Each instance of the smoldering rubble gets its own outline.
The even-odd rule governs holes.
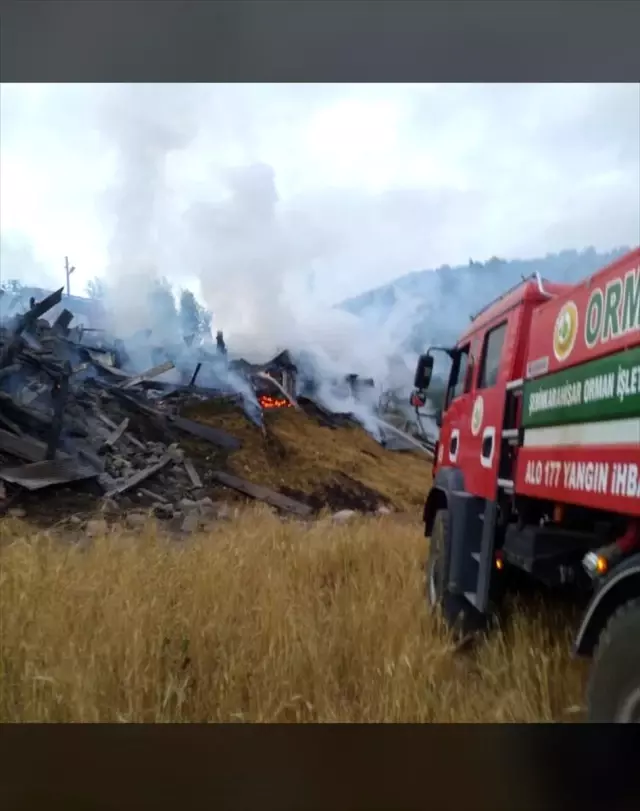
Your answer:
[[[286,350],[264,365],[229,359],[222,334],[218,334],[216,344],[192,346],[188,337],[181,347],[155,346],[149,330],[143,354],[100,331],[73,326],[73,313],[65,308],[62,288],[0,323],[0,512],[24,517],[36,501],[66,492],[81,492],[110,511],[138,509],[141,521],[151,513],[186,531],[227,508],[225,501],[210,496],[231,490],[266,503],[278,510],[303,519],[313,512],[308,504],[233,475],[225,469],[228,456],[241,448],[241,440],[224,430],[181,416],[185,405],[200,401],[235,407],[266,436],[265,411],[276,408],[297,408],[329,428],[358,423],[351,412],[327,408],[312,377],[301,375],[295,362]],[[431,452],[430,442],[413,438],[382,420],[377,440],[392,448]],[[342,381],[352,399],[374,383],[351,375]],[[153,365],[139,369],[141,356]],[[53,309],[59,313],[50,321],[45,317]],[[194,458],[190,449],[200,449]]]

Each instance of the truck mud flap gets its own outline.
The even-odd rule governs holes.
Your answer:
[[[481,546],[484,513],[486,501],[467,492],[455,491],[449,493],[450,530],[450,551],[448,589],[452,594],[463,594],[476,591],[478,578],[478,563],[472,554],[479,553]]]

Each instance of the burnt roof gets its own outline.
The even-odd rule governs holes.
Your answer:
[[[288,350],[283,350],[269,361],[262,363],[251,363],[243,358],[235,359],[230,362],[231,367],[236,369],[254,373],[262,371],[266,372],[273,371],[297,371],[297,367]]]
[[[277,369],[282,370],[297,371],[297,367],[288,350],[284,350],[277,355],[270,361],[264,365],[264,369]]]

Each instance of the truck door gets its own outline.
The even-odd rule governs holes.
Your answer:
[[[494,326],[489,327],[484,335],[478,363],[474,364],[473,381],[467,396],[469,401],[460,429],[461,449],[459,464],[464,472],[467,490],[475,495],[491,500],[495,499],[498,467],[500,452],[504,411],[505,387],[511,368],[509,353],[515,339],[515,317],[506,319]]]
[[[470,404],[471,381],[469,376],[470,344],[462,346],[452,365],[443,411],[446,415],[441,432],[439,450],[439,465],[451,467],[460,467],[460,460],[462,452],[462,439],[461,434],[468,417],[468,411]]]

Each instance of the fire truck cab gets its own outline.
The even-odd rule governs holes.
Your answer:
[[[575,643],[576,654],[594,657],[588,694],[588,718],[597,721],[640,722],[640,252],[638,248],[578,285],[552,284],[535,275],[524,280],[472,318],[471,323],[454,347],[432,348],[418,360],[412,403],[426,401],[436,351],[445,351],[451,362],[433,468],[433,481],[424,506],[425,535],[430,539],[427,564],[427,598],[453,628],[465,634],[486,628],[517,569],[549,587],[568,587],[589,601]]]

